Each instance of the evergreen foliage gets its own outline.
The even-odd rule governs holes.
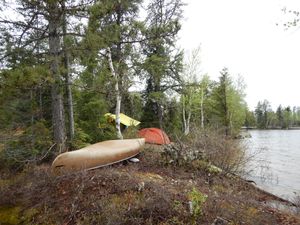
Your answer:
[[[202,128],[211,126],[225,128],[226,134],[233,135],[238,131],[244,120],[246,111],[244,100],[243,87],[235,84],[226,68],[222,71],[220,81],[214,82],[206,75],[201,74],[197,69],[200,63],[199,57],[195,56],[189,69],[183,62],[183,51],[175,47],[181,25],[182,11],[182,0],[150,0],[145,10],[147,14],[145,18],[140,18],[139,14],[142,9],[142,0],[84,1],[17,1],[15,5],[6,1],[1,10],[17,7],[15,11],[20,17],[3,17],[0,21],[1,42],[0,93],[0,126],[2,133],[8,133],[1,155],[5,162],[15,168],[18,163],[44,160],[62,151],[77,149],[91,143],[117,138],[116,127],[105,119],[104,114],[108,112],[115,113],[119,103],[121,112],[142,122],[140,127],[126,130],[126,137],[135,137],[137,128],[146,127],[158,127],[163,129],[174,139],[183,134],[188,135],[187,125]],[[295,109],[283,113],[285,124],[291,124]],[[199,47],[194,53],[200,54]],[[188,79],[196,76],[200,79]],[[136,83],[137,79],[139,83],[138,89]]]
[[[181,0],[151,0],[147,8],[146,29],[144,30],[145,40],[142,44],[142,49],[145,56],[145,60],[142,65],[143,70],[145,74],[146,84],[147,85],[144,97],[146,105],[142,119],[146,126],[154,126],[162,128],[164,127],[164,109],[166,105],[166,91],[174,88],[179,85],[180,78],[179,74],[182,68],[182,53],[177,51],[175,47],[177,35],[180,29],[180,25],[179,21],[182,14],[182,4]]]
[[[241,88],[235,85],[234,84],[230,75],[227,68],[225,68],[220,72],[221,74],[219,80],[215,85],[212,91],[211,101],[212,107],[212,122],[217,124],[217,126],[221,126],[225,131],[225,136],[237,134],[240,128],[244,123],[245,119],[245,114],[246,104],[244,98],[243,87]]]
[[[290,106],[284,107],[281,105],[278,106],[275,113],[272,109],[269,101],[267,100],[263,100],[265,101],[259,101],[256,108],[254,112],[257,126],[257,128],[262,129],[288,129],[294,127],[299,127],[300,123],[299,117],[300,113],[300,108],[295,106],[292,109]]]

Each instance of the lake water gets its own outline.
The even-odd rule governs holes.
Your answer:
[[[255,155],[254,159],[248,167],[252,170],[248,178],[255,181],[259,187],[274,194],[282,197],[286,199],[293,199],[296,195],[300,195],[300,130],[250,130],[249,132],[253,138],[245,139],[249,154],[250,153]]]

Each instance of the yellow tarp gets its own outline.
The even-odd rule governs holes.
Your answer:
[[[129,117],[122,113],[120,113],[120,123],[121,123],[126,126],[136,126],[140,124],[140,121],[134,120],[133,118]],[[116,115],[111,113],[107,113],[103,116],[110,118],[114,120],[116,119]]]

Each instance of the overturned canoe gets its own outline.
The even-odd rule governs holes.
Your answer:
[[[53,172],[58,173],[65,171],[73,171],[94,169],[100,167],[106,166],[115,163],[128,159],[138,154],[144,146],[145,142],[145,138],[140,138],[138,139],[112,140],[102,142],[94,144],[78,150],[67,152],[61,154],[56,157],[52,164],[52,168]]]

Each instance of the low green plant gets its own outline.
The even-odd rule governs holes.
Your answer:
[[[194,187],[188,194],[188,196],[190,207],[190,213],[192,214],[193,220],[194,223],[203,216],[203,208],[208,196],[199,191]]]

